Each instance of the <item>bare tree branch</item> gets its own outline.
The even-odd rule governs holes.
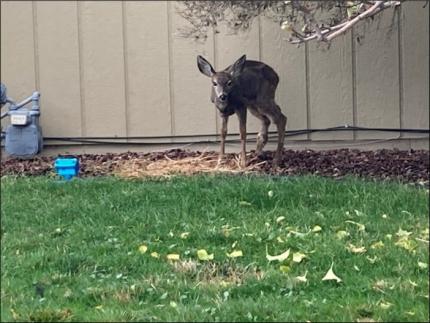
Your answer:
[[[348,30],[352,28],[355,24],[364,19],[374,15],[383,10],[389,7],[396,5],[396,6],[400,5],[400,1],[388,1],[384,3],[384,1],[376,1],[374,5],[367,10],[357,16],[345,24],[343,27],[327,36],[326,39],[329,41],[338,36],[344,33]]]

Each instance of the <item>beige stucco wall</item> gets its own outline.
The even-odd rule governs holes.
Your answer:
[[[215,134],[219,132],[219,121],[215,110],[209,101],[210,83],[196,68],[196,57],[199,53],[215,64],[218,69],[224,68],[244,53],[251,59],[262,60],[275,68],[281,79],[277,94],[278,103],[288,117],[288,129],[323,128],[347,124],[368,127],[413,128],[429,128],[429,25],[428,20],[429,6],[423,9],[424,1],[405,2],[399,12],[390,9],[372,23],[365,22],[344,36],[335,40],[329,50],[321,48],[316,42],[299,48],[284,41],[287,36],[276,24],[263,18],[257,19],[248,33],[236,35],[212,34],[204,44],[177,36],[177,28],[187,23],[175,12],[178,3],[169,1],[118,2],[114,1],[1,1],[1,80],[8,86],[8,95],[19,101],[36,89],[41,92],[42,124],[44,137],[117,136],[170,136]],[[372,132],[327,132],[293,137],[295,148],[301,148],[300,142],[315,145],[332,141],[341,142],[345,139],[345,147],[355,140],[372,140],[402,138],[412,139],[421,135]],[[250,115],[248,119],[248,132],[256,132],[260,128],[257,120]],[[229,127],[230,132],[238,132],[237,121],[233,117]]]

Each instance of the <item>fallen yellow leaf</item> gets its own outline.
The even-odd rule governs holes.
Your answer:
[[[230,283],[232,282],[226,282],[228,281],[221,280],[220,282],[220,286],[223,287],[227,287],[232,284]]]
[[[304,233],[293,230],[289,230],[289,232],[287,236],[290,237],[288,236],[295,235],[297,237],[302,238],[306,237],[310,232],[311,234],[311,230],[308,230],[310,231]]]
[[[414,287],[417,287],[419,285],[417,283],[409,279],[410,280],[408,280],[410,284]]]
[[[379,242],[376,242],[371,245],[371,249],[379,249],[384,247],[384,243],[381,241],[377,241]]]
[[[349,244],[346,248],[351,252],[354,253],[365,253],[367,251],[365,247],[364,246],[360,247],[357,247],[350,243]]]
[[[383,280],[379,280],[375,282],[372,287],[375,290],[384,293],[384,290],[388,288],[388,289],[392,290],[396,287],[395,286],[394,284],[389,285],[389,283],[387,281]]]
[[[285,219],[285,217],[283,216],[279,216],[276,220],[277,223],[279,223]]]
[[[427,263],[419,261],[418,262],[418,267],[422,269],[427,269],[428,266]]]
[[[403,248],[409,251],[414,251],[414,250],[417,246],[416,242],[412,241],[414,240],[409,240],[407,236],[402,236],[395,244],[395,245]]]
[[[157,252],[153,252],[150,254],[152,256],[150,257],[159,258],[159,254]]]
[[[343,280],[334,274],[336,273],[333,272],[333,263],[332,263],[330,268],[326,274],[322,279],[323,281],[330,280],[334,280],[338,283],[339,283]]]
[[[293,253],[293,262],[300,263],[303,259],[307,257],[305,254],[298,252],[297,253]]]
[[[344,221],[347,223],[350,223],[356,225],[358,227],[358,231],[365,231],[365,225],[364,225],[360,223],[348,220]]]
[[[185,233],[181,233],[180,238],[182,239],[186,239],[188,237],[189,233],[190,232],[183,232]]]
[[[231,258],[242,257],[243,255],[242,251],[240,250],[235,250],[230,253],[225,254],[227,255],[227,257]]]
[[[165,257],[169,260],[175,261],[180,259],[180,255],[178,254],[169,254]]]
[[[404,230],[400,228],[399,228],[398,232],[396,234],[397,236],[402,237],[407,237],[413,233],[411,232],[409,232]]]
[[[281,254],[276,256],[272,256],[267,253],[267,245],[266,248],[266,258],[269,262],[277,260],[281,262],[287,259],[290,253],[290,249],[286,250],[285,252]]]
[[[214,259],[214,255],[212,254],[209,255],[205,249],[201,249],[197,251],[197,255],[199,259],[200,260],[205,261],[212,260]]]
[[[288,273],[291,269],[290,267],[285,265],[281,265],[280,267],[280,271],[284,273]]]
[[[146,252],[148,248],[146,245],[141,245],[141,247],[140,245],[138,249],[139,251],[139,252],[143,254],[146,253]]]
[[[315,225],[312,230],[312,232],[316,233],[321,231],[322,229],[319,225]]]
[[[390,308],[393,304],[389,302],[381,301],[379,304],[379,305],[382,309],[386,309]]]
[[[350,235],[347,231],[343,230],[339,230],[336,234],[336,238],[339,240],[340,240]]]
[[[378,258],[376,255],[372,258],[368,256],[365,258],[372,264],[374,264]]]
[[[304,275],[295,277],[295,280],[299,282],[307,282],[307,278],[306,278],[308,271],[306,271]]]
[[[10,309],[10,310],[12,314],[14,320],[18,320],[19,316],[13,308]]]

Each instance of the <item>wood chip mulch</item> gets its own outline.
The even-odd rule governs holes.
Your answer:
[[[173,149],[163,152],[141,153],[131,152],[123,153],[91,154],[74,155],[80,160],[80,177],[113,175],[128,178],[135,178],[149,176],[170,176],[174,174],[184,174],[189,175],[197,173],[218,172],[241,173],[261,173],[281,175],[289,175],[312,174],[340,178],[346,175],[350,175],[381,180],[392,180],[429,186],[429,150],[389,150],[365,151],[344,149],[320,151],[306,150],[298,151],[284,150],[281,166],[277,170],[272,169],[273,152],[269,151],[265,152],[263,156],[256,156],[254,152],[250,152],[247,157],[248,165],[245,169],[240,169],[237,154],[227,154],[223,162],[218,164],[218,153],[213,151],[204,152]],[[11,175],[55,175],[53,165],[56,157],[38,157],[26,160],[11,158],[1,161],[0,176]]]

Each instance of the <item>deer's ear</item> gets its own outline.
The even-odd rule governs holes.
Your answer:
[[[229,73],[230,72],[232,76],[236,76],[240,74],[242,71],[244,67],[244,65],[246,61],[246,55],[244,55],[238,59],[229,69]]]
[[[200,72],[209,77],[212,77],[215,73],[215,71],[211,64],[204,58],[202,56],[198,55],[197,58],[197,64],[200,71]]]

